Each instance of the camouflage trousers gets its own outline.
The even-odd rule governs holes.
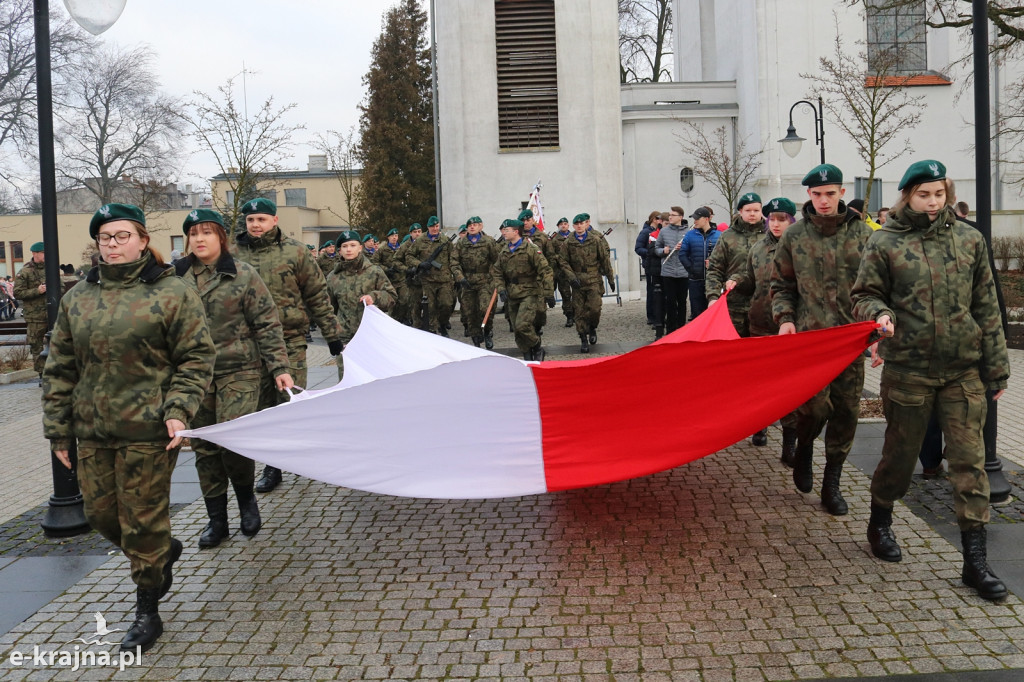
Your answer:
[[[36,373],[41,375],[46,361],[41,356],[44,344],[45,336],[48,329],[48,318],[45,317],[41,318],[26,318],[27,335],[27,339],[30,349],[30,354],[33,359],[33,366]]]
[[[306,342],[303,336],[285,337],[285,343],[289,361],[288,372],[296,385],[305,389],[307,382]],[[286,402],[288,398],[284,392],[278,391],[273,376],[264,370],[260,375],[258,410],[260,410]]]
[[[447,325],[454,310],[455,302],[454,286],[452,282],[424,282],[422,288],[423,294],[427,297],[429,330],[438,331]]]
[[[100,443],[78,442],[78,480],[84,503],[84,512],[91,526],[121,549],[130,562],[132,579],[140,588],[159,588],[163,581],[163,568],[170,555],[171,530],[169,513],[171,476],[180,450],[165,451],[166,443],[133,443],[119,447],[105,447]]]
[[[989,482],[984,468],[985,454],[983,429],[987,413],[986,389],[975,367],[951,379],[936,379],[890,369],[887,365],[882,372],[881,395],[887,425],[881,460],[874,473],[871,484],[872,501],[884,507],[892,507],[894,501],[902,498],[908,490],[930,417],[934,411],[945,439],[945,452],[953,494],[955,511],[960,529],[965,531],[989,522]]]
[[[494,290],[486,286],[470,284],[470,286],[462,289],[462,306],[466,313],[466,323],[472,336],[484,335],[492,333],[494,313],[497,307],[497,299],[488,319],[485,329],[481,333],[481,325]]]
[[[506,306],[513,328],[516,344],[519,350],[525,353],[540,344],[540,337],[538,332],[540,316],[544,314],[545,306],[544,299],[539,294],[518,299],[508,299]]]
[[[593,286],[584,285],[573,293],[573,298],[575,325],[578,334],[587,334],[596,330],[600,321],[602,306],[602,289],[601,285]]]
[[[741,307],[731,305],[731,299],[734,294],[731,294],[727,302],[730,318],[737,332],[741,338],[746,338],[750,336],[749,325],[749,301]]]
[[[192,429],[228,421],[256,411],[259,403],[260,373],[256,371],[248,371],[214,378],[211,389],[207,393],[192,422]],[[192,439],[192,447],[196,455],[196,467],[203,496],[207,498],[217,497],[228,492],[229,480],[236,490],[251,491],[254,484],[255,463],[251,459],[210,442],[199,439]]]
[[[796,410],[796,424],[799,450],[813,447],[813,442],[825,427],[825,441],[826,463],[842,465],[849,454],[856,431],[865,376],[864,357],[860,356],[829,384]]]
[[[411,319],[413,327],[420,329],[425,329],[429,320],[423,319],[421,306],[424,292],[423,287],[418,281],[414,281],[406,284],[405,291],[405,307],[407,311],[407,316],[403,322]]]
[[[569,279],[562,275],[556,276],[556,288],[562,300],[561,309],[566,318],[572,318],[574,314],[574,304],[573,300],[574,292],[573,287]]]
[[[391,317],[396,320],[404,323],[409,317],[407,284],[405,280],[404,276],[399,276],[394,279],[389,278],[396,291],[396,301],[390,312]]]

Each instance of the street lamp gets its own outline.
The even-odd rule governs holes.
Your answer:
[[[49,0],[34,0],[34,28],[39,150],[41,217],[44,244],[48,325],[51,332],[57,315],[58,305],[63,289],[59,269],[59,245],[57,223],[49,16]],[[63,537],[81,534],[89,531],[89,524],[85,518],[82,498],[77,481],[77,447],[73,439],[68,453],[73,468],[67,469],[51,452],[51,466],[54,492],[49,501],[49,506],[41,525],[49,537]],[[96,35],[107,29],[118,19],[127,0],[65,0],[65,5],[72,17],[87,30]]]
[[[791,158],[795,158],[799,152],[805,138],[798,136],[793,121],[793,111],[799,104],[805,104],[811,107],[814,112],[815,120],[815,143],[820,146],[820,152],[821,164],[825,162],[823,107],[822,98],[819,98],[817,107],[810,101],[802,100],[793,104],[789,113],[789,124],[786,137],[779,140],[786,154]]]

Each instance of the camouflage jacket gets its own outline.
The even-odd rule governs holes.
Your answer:
[[[61,299],[44,374],[44,434],[54,449],[67,449],[71,439],[117,446],[133,442],[167,442],[165,421],[175,418],[188,425],[211,383],[216,355],[203,306],[196,292],[174,274],[173,266],[159,266],[148,250],[138,261],[116,265],[102,264],[91,270],[88,276]]]
[[[905,209],[890,212],[887,222],[869,238],[853,291],[853,298],[856,317],[861,320],[876,320],[882,315],[889,315],[895,323],[895,335],[879,343],[879,351],[890,368],[941,379],[955,376],[972,367],[978,367],[982,379],[990,390],[1006,389],[1010,368],[993,275],[984,238],[977,230],[957,220],[949,207],[932,222],[928,216]]]
[[[248,370],[259,371],[265,366],[268,373],[276,377],[289,371],[289,363],[281,325],[276,306],[268,289],[253,267],[224,253],[216,264],[213,277],[200,288],[198,284],[192,255],[181,259],[175,264],[177,274],[199,294],[206,312],[210,332],[217,350],[214,375],[221,377]]]
[[[38,287],[46,282],[45,263],[27,262],[22,268],[14,280],[14,295],[22,304],[25,319],[33,321],[43,321],[47,320],[46,294],[39,292]]]
[[[750,248],[746,269],[732,275],[729,279],[736,281],[736,285],[729,297],[738,294],[750,297],[750,306],[748,314],[750,336],[769,336],[778,334],[778,326],[774,321],[771,303],[770,283],[775,253],[779,240],[769,231]]]
[[[370,261],[383,269],[391,283],[397,287],[400,284],[404,284],[404,266],[397,258],[401,246],[397,245],[393,250],[386,242],[374,254]]]
[[[566,260],[566,256],[564,248],[564,244],[556,241],[547,233],[535,228],[533,233],[525,235],[527,239],[540,247],[542,252],[546,257],[551,268],[554,276],[560,276],[572,279],[572,272],[569,265]]]
[[[270,291],[278,310],[285,339],[303,338],[309,328],[308,308],[324,337],[328,342],[340,339],[341,332],[327,296],[325,277],[310,255],[306,245],[282,235],[279,227],[274,227],[257,239],[245,232],[238,236],[233,254],[236,258],[253,266]]]
[[[604,287],[601,277],[614,278],[610,260],[610,250],[606,240],[600,238],[592,232],[585,233],[582,243],[574,234],[564,240],[564,247],[568,264],[572,271],[574,277],[579,279],[584,288],[598,288],[603,295]]]
[[[553,288],[553,276],[551,268],[540,247],[523,238],[513,252],[507,244],[499,250],[499,255],[491,269],[491,274],[494,285],[499,291],[505,291],[509,298],[518,300],[531,296],[549,296]]]
[[[341,259],[337,253],[333,256],[323,253],[317,257],[316,261],[322,272],[325,277],[331,272]]]
[[[749,249],[762,237],[765,231],[764,221],[753,224],[746,223],[738,215],[730,225],[729,229],[721,233],[717,243],[711,253],[705,275],[705,291],[709,304],[718,299],[723,289],[724,282],[734,274],[746,271]],[[750,296],[735,291],[730,293],[727,300],[730,312],[743,313],[748,312],[750,305]]]
[[[773,274],[770,285],[773,316],[776,323],[794,322],[798,331],[821,329],[855,322],[851,293],[871,229],[840,201],[836,216],[818,216],[809,201],[803,206],[803,217],[787,229],[780,239],[776,249]]]
[[[370,262],[363,252],[351,261],[340,261],[328,277],[327,282],[328,293],[342,331],[341,341],[347,344],[355,334],[363,315],[364,305],[358,300],[365,295],[370,295],[374,301],[374,305],[387,313],[397,302],[397,293],[382,268]]]
[[[491,268],[498,257],[500,248],[493,238],[481,232],[476,243],[470,242],[468,237],[458,240],[454,247],[452,261],[452,270],[455,281],[468,280],[473,289],[488,288],[492,287]]]
[[[420,237],[410,243],[404,254],[404,263],[406,268],[417,268],[433,254],[440,245],[441,249],[438,254],[433,260],[442,267],[438,268],[432,265],[429,269],[420,269],[417,276],[420,282],[438,283],[453,282],[451,259],[454,245],[443,234],[439,234],[436,240],[431,240],[428,234],[422,234]]]

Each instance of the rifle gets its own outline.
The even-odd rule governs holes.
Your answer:
[[[436,260],[445,246],[450,243],[455,241],[458,237],[458,233],[456,233],[447,239],[447,241],[439,240],[440,243],[426,259],[420,263],[420,268],[424,265],[429,263],[431,267],[438,269],[442,269],[443,266]]]
[[[481,329],[484,329],[492,311],[494,307],[498,294],[498,290],[496,287],[493,292],[481,324]]]

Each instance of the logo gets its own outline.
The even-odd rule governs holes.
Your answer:
[[[142,664],[142,651],[140,646],[133,651],[95,650],[91,647],[105,647],[118,646],[120,642],[103,639],[109,635],[125,630],[121,628],[108,628],[106,619],[101,612],[94,612],[95,634],[89,633],[69,641],[54,650],[43,650],[36,644],[31,652],[11,651],[7,658],[11,665],[15,667],[29,666],[42,668],[46,667],[68,669],[73,672],[89,667],[116,667],[122,672],[128,667]],[[77,644],[69,648],[74,642],[81,642],[84,646]]]
[[[937,163],[929,163],[929,168],[932,172],[935,177],[939,176],[940,174]]]
[[[104,205],[99,209],[99,213],[106,218],[111,218],[111,213],[109,205]]]
[[[257,200],[253,200],[250,204],[250,210],[254,211],[258,209],[258,202]]]
[[[746,201],[751,202],[755,199],[754,198],[753,194],[747,194],[745,198]]]
[[[194,210],[188,215],[188,219],[192,221],[197,221],[198,219],[198,211]],[[99,614],[96,615],[99,616]]]
[[[828,170],[824,169],[823,169],[819,171],[820,179],[824,182],[828,180]]]
[[[772,204],[773,209],[777,209],[779,208],[779,204],[778,200],[774,200],[773,199]]]

